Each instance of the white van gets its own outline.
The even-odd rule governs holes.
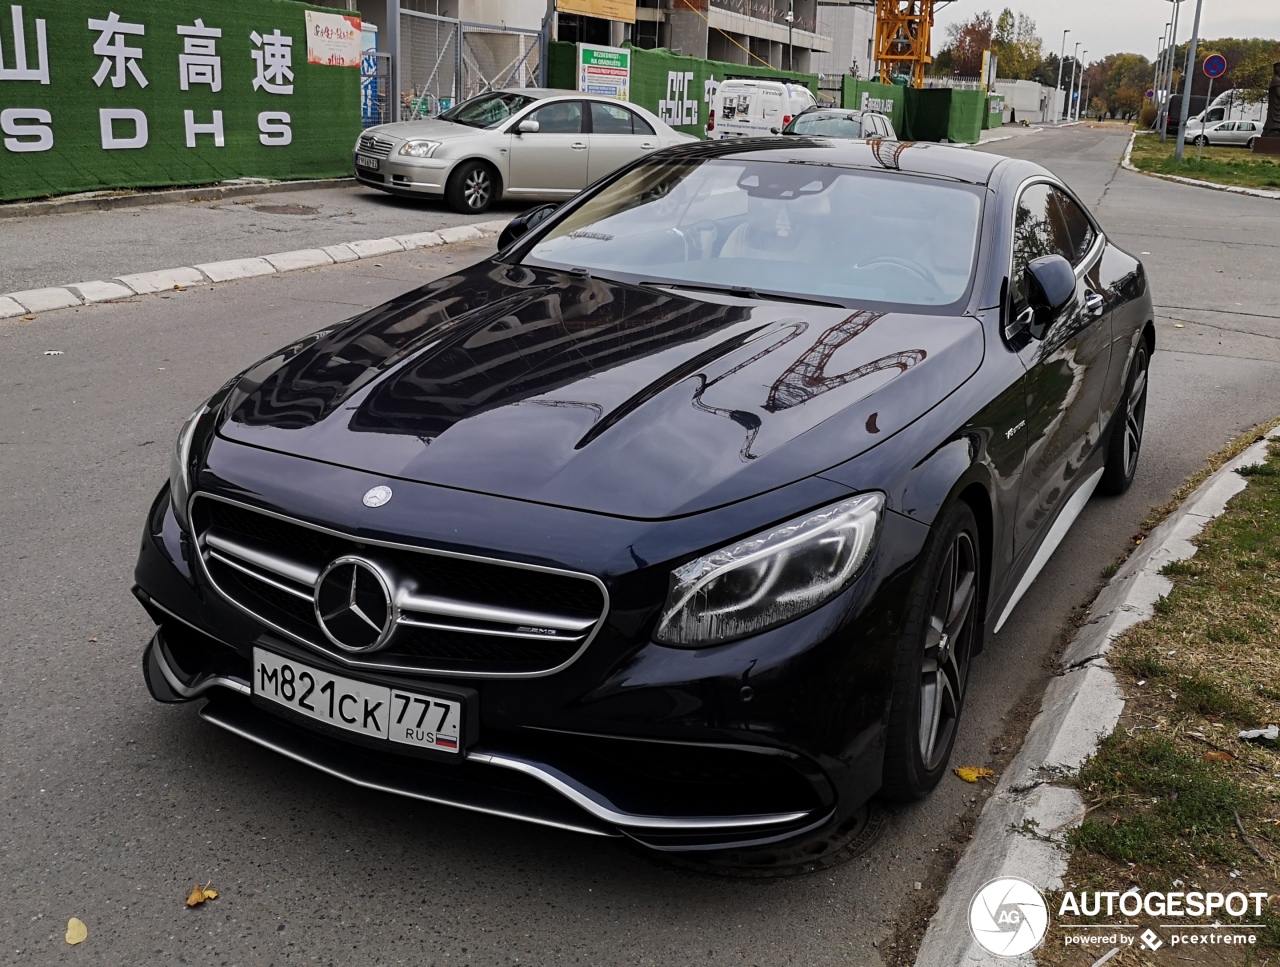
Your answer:
[[[792,82],[768,80],[732,79],[721,82],[712,99],[706,131],[708,139],[715,140],[738,137],[766,136],[780,133],[793,117],[808,108],[816,106],[816,98],[805,86]]]

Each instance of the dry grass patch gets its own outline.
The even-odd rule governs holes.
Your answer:
[[[1200,149],[1188,142],[1185,146],[1183,163],[1178,163],[1175,158],[1176,138],[1171,136],[1163,144],[1157,134],[1142,134],[1135,139],[1131,160],[1134,166],[1143,171],[1185,177],[1223,185],[1258,188],[1271,190],[1280,189],[1280,159],[1253,154],[1248,148],[1204,146],[1202,160],[1196,159]]]
[[[1069,838],[1073,851],[1066,883],[1072,890],[1212,890],[1272,893],[1273,909],[1263,914],[1256,947],[1167,947],[1155,953],[1127,949],[1107,962],[1112,965],[1176,962],[1211,964],[1280,962],[1280,748],[1239,739],[1240,730],[1280,722],[1280,444],[1273,444],[1266,463],[1245,472],[1248,487],[1198,537],[1196,557],[1164,568],[1174,587],[1158,604],[1152,618],[1121,636],[1109,657],[1128,701],[1121,723],[1074,780],[1090,810]],[[1108,949],[1064,948],[1062,927],[1056,923],[1036,958],[1042,964],[1091,964]],[[1159,920],[1139,917],[1144,926],[1159,926]]]

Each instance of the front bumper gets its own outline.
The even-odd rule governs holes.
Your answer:
[[[353,174],[361,184],[388,191],[412,193],[438,197],[443,196],[455,162],[450,160],[418,159],[412,162],[400,161],[393,156],[377,159],[380,165],[376,171],[357,164],[358,152],[352,155]]]
[[[651,644],[636,605],[636,574],[612,580],[610,617],[582,658],[560,672],[535,679],[432,678],[385,671],[352,670],[232,607],[202,575],[196,543],[177,526],[164,489],[150,512],[136,574],[137,595],[159,626],[143,661],[151,694],[160,701],[210,700],[200,714],[215,725],[346,781],[411,797],[587,833],[628,836],[656,849],[682,850],[738,847],[790,839],[860,807],[878,789],[891,673],[910,564],[927,531],[920,525],[889,514],[880,545],[889,549],[857,584],[863,588],[772,632],[717,648],[684,651]],[[251,656],[254,645],[338,674],[405,688],[462,684],[477,691],[479,736],[460,763],[376,750],[300,725],[251,695]],[[522,505],[520,518],[534,533],[557,534],[572,528],[570,512]],[[258,479],[305,480],[292,458],[257,451],[253,459],[282,464]],[[364,492],[371,477],[340,470],[354,479],[340,489]],[[438,491],[427,504],[447,518],[446,492]],[[259,493],[252,503],[282,506]],[[563,516],[555,523],[538,515]]]

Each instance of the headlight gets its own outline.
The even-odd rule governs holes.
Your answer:
[[[190,494],[190,454],[192,442],[201,420],[210,409],[207,403],[202,405],[181,426],[171,458],[170,481],[171,501],[175,517],[183,530],[190,532],[190,522],[186,512]]]
[[[870,556],[878,533],[884,502],[883,494],[865,493],[689,562],[672,573],[667,601],[654,638],[661,643],[689,647],[715,644],[755,634],[788,622],[832,599],[850,584]]]
[[[435,151],[440,146],[439,142],[420,140],[414,140],[406,143],[399,149],[398,154],[410,157],[419,158],[430,158]]]

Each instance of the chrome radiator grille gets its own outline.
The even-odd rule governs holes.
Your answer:
[[[360,137],[358,143],[358,149],[360,153],[379,158],[387,158],[393,146],[393,141],[374,135],[366,134]]]
[[[276,630],[349,666],[405,672],[502,677],[549,674],[569,663],[581,653],[603,621],[608,603],[602,583],[590,576],[355,538],[287,519],[220,498],[198,494],[192,509],[203,568],[216,589],[231,603]],[[384,629],[380,638],[353,618],[355,632],[368,636],[368,647],[353,648],[345,632],[336,633],[335,613],[322,614],[323,593],[337,593],[340,610],[347,608],[346,570],[350,568],[350,609],[369,627]],[[334,581],[341,585],[321,593],[321,584]]]

